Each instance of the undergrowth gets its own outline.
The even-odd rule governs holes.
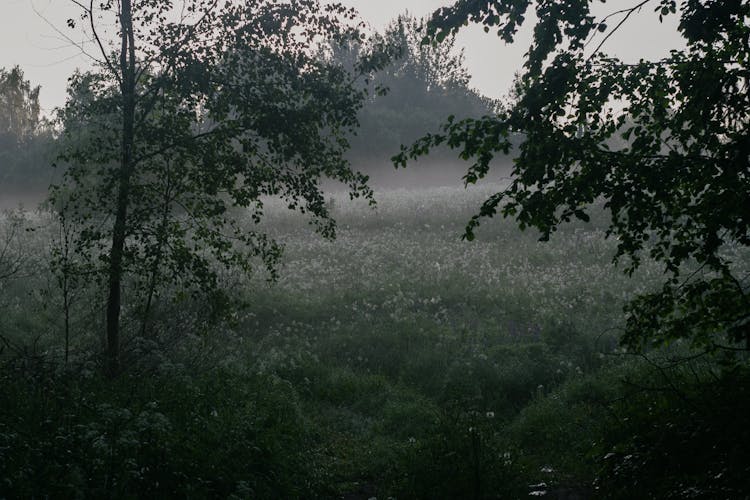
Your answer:
[[[740,498],[749,490],[747,405],[748,375],[744,361],[728,363],[677,344],[638,357],[617,348],[624,302],[659,282],[661,270],[647,261],[631,280],[611,265],[614,244],[603,237],[603,214],[594,214],[592,223],[566,225],[548,244],[504,221],[484,225],[473,243],[461,241],[462,226],[487,192],[436,188],[422,192],[381,192],[376,210],[334,195],[329,204],[338,222],[338,238],[330,242],[317,237],[306,221],[269,201],[263,227],[286,246],[278,283],[268,285],[262,272],[248,279],[226,273],[224,283],[241,306],[220,321],[208,317],[200,296],[190,295],[178,302],[167,292],[155,305],[147,336],[141,336],[136,309],[125,310],[125,374],[115,382],[103,379],[98,365],[102,316],[101,285],[91,280],[73,291],[69,313],[69,345],[65,349],[59,282],[46,262],[56,234],[53,217],[18,213],[1,221],[4,229],[20,224],[10,248],[22,257],[20,270],[0,287],[0,333],[4,342],[0,365],[0,497],[109,498],[179,497],[288,498],[564,498]]]

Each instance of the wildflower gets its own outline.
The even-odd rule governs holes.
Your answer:
[[[529,496],[546,496],[547,494],[546,487],[547,489],[547,484],[543,482],[540,482],[542,483],[529,485],[529,487],[533,490],[529,492]]]
[[[511,456],[510,452],[504,452],[501,457],[504,465],[507,466],[511,465],[512,463]]]

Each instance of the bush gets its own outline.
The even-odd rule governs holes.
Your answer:
[[[233,495],[258,498],[308,497],[319,492],[317,460],[308,451],[308,438],[294,390],[275,377],[238,375],[227,371],[216,370],[196,376],[190,383],[172,377],[151,379],[125,377],[113,383],[95,378],[85,378],[67,373],[37,377],[19,376],[8,371],[2,374],[0,433],[0,497],[99,497],[122,498],[165,497],[227,497]]]
[[[661,378],[645,371],[625,382],[626,395],[615,405],[614,410],[619,417],[602,437],[604,453],[595,483],[606,498],[634,497],[659,499],[712,498],[744,498],[750,490],[750,462],[747,451],[750,447],[750,429],[747,424],[750,413],[750,402],[747,397],[750,390],[750,371],[745,367],[718,374],[712,366],[687,364],[664,371]]]

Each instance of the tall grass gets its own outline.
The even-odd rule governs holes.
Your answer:
[[[114,386],[98,378],[96,365],[101,327],[101,289],[94,281],[77,288],[72,310],[71,362],[64,365],[60,282],[47,263],[59,231],[54,218],[42,215],[2,219],[0,235],[17,222],[25,229],[14,234],[10,248],[26,252],[25,271],[0,282],[0,333],[12,348],[1,354],[3,382],[0,422],[0,496],[73,496],[73,492],[120,497],[146,495],[264,497],[519,498],[534,494],[607,496],[605,478],[617,498],[638,467],[626,468],[628,455],[655,461],[653,451],[630,439],[652,416],[664,428],[690,419],[688,410],[672,421],[668,408],[685,408],[680,396],[697,397],[688,370],[654,373],[651,360],[625,355],[617,346],[623,304],[632,296],[659,284],[661,269],[647,261],[631,279],[611,264],[616,244],[603,238],[607,214],[595,212],[591,223],[570,223],[543,244],[533,231],[521,232],[508,220],[485,221],[473,243],[460,239],[465,222],[498,185],[467,190],[443,188],[378,193],[376,209],[333,192],[328,204],[339,225],[335,241],[319,238],[305,217],[287,211],[282,203],[268,199],[262,228],[286,246],[277,283],[268,283],[262,272],[248,278],[228,272],[221,279],[243,306],[221,322],[208,322],[199,296],[174,302],[167,293],[154,307],[153,336],[126,338],[129,370]],[[712,361],[698,369],[701,382],[718,376]],[[673,393],[648,392],[653,380],[674,385]],[[694,421],[721,421],[700,413]],[[125,311],[125,318],[137,318],[137,310]],[[703,485],[699,492],[724,491]],[[678,345],[666,357],[686,351]]]

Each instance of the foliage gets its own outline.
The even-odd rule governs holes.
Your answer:
[[[744,417],[749,411],[747,398],[741,396],[748,391],[750,380],[746,366],[720,372],[716,367],[700,359],[675,364],[659,363],[650,360],[619,384],[623,395],[611,406],[616,419],[609,418],[610,428],[600,436],[603,455],[598,456],[598,469],[595,484],[609,498],[635,496],[642,498],[740,498],[748,492],[750,467],[745,454],[750,438]]]
[[[625,272],[632,273],[646,255],[662,264],[667,277],[662,289],[640,296],[626,308],[629,319],[623,342],[631,348],[689,337],[695,346],[706,349],[735,348],[739,342],[750,341],[750,307],[747,278],[733,263],[731,253],[750,244],[748,210],[750,205],[747,72],[750,5],[746,1],[714,2],[682,1],[679,28],[686,48],[673,50],[666,59],[627,64],[604,53],[606,39],[638,9],[653,9],[659,17],[677,14],[676,0],[640,1],[599,21],[591,14],[591,1],[552,2],[527,0],[479,2],[460,0],[452,6],[437,10],[428,26],[425,43],[445,40],[468,22],[479,23],[509,44],[534,9],[534,41],[527,54],[520,83],[524,92],[511,108],[498,116],[458,121],[450,118],[440,133],[428,135],[393,159],[398,164],[427,153],[434,146],[445,144],[461,150],[461,158],[474,161],[463,179],[473,184],[486,175],[494,156],[510,153],[510,133],[521,131],[525,137],[517,152],[511,185],[488,198],[466,227],[465,237],[471,241],[482,219],[499,214],[516,219],[521,227],[536,227],[546,241],[563,223],[575,218],[588,221],[591,205],[602,199],[611,216],[606,233],[618,241],[615,259],[626,258]],[[620,137],[627,142],[619,149],[609,147]]]
[[[653,288],[662,278],[658,264],[646,259],[631,279],[618,272],[607,262],[616,242],[602,239],[608,218],[602,210],[593,211],[591,224],[576,222],[560,228],[560,237],[544,244],[506,220],[485,228],[469,246],[458,235],[477,204],[499,186],[382,192],[376,210],[339,192],[332,198],[339,233],[335,242],[318,238],[304,215],[289,211],[282,200],[268,200],[260,228],[285,246],[278,282],[266,287],[263,271],[249,277],[233,273],[233,288],[248,305],[229,322],[202,326],[208,314],[200,297],[154,307],[151,324],[158,336],[128,340],[123,347],[124,373],[115,381],[101,379],[94,354],[101,341],[101,298],[96,287],[77,288],[72,314],[70,361],[64,364],[64,339],[58,305],[61,293],[44,260],[52,239],[60,237],[54,213],[27,223],[39,229],[20,233],[19,248],[32,253],[22,279],[5,281],[0,288],[0,329],[11,345],[0,344],[0,475],[0,496],[108,496],[121,495],[278,498],[404,497],[471,498],[478,483],[479,498],[526,498],[530,492],[624,498],[638,480],[643,492],[681,492],[686,486],[707,484],[706,493],[744,491],[747,465],[745,425],[747,380],[740,370],[732,376],[711,356],[661,372],[686,352],[678,349],[654,365],[616,350],[616,327],[622,323],[621,305],[634,295]],[[663,483],[660,464],[667,443],[681,443],[669,457],[673,474]],[[696,381],[724,379],[701,388]],[[713,466],[703,469],[704,455]]]
[[[24,230],[28,230],[28,224],[23,212],[19,211],[4,211],[0,213],[0,283],[23,274],[28,263],[29,255],[24,251],[22,238]]]
[[[107,341],[110,370],[117,371],[122,288],[126,278],[134,279],[133,299],[125,305],[138,313],[141,333],[146,334],[152,304],[158,299],[161,283],[180,283],[182,295],[202,295],[211,309],[221,312],[231,299],[219,288],[219,268],[250,272],[256,257],[273,273],[281,247],[253,227],[240,227],[228,208],[241,207],[257,223],[263,215],[265,196],[283,197],[289,208],[308,213],[323,236],[333,237],[335,228],[318,183],[325,176],[347,184],[353,197],[372,197],[364,176],[351,170],[343,155],[348,145],[344,136],[357,125],[356,114],[365,96],[354,75],[316,56],[316,44],[323,40],[361,40],[361,35],[351,20],[354,13],[336,4],[321,5],[315,0],[232,3],[203,0],[185,0],[178,19],[168,3],[152,1],[84,8],[82,16],[102,50],[102,63],[96,72],[72,76],[69,101],[59,116],[65,131],[65,149],[60,159],[69,164],[63,184],[53,194],[53,202],[79,230],[75,251],[89,260],[93,273],[107,283]],[[117,42],[110,53],[98,22],[99,16],[111,16],[118,24]],[[377,65],[365,57],[355,70],[365,75]]]
[[[417,19],[407,13],[399,16],[386,27],[383,33],[375,36],[373,41],[380,44],[393,54],[392,61],[372,77],[371,86],[388,91],[368,99],[359,114],[360,127],[351,141],[352,149],[349,156],[355,161],[366,163],[375,160],[385,161],[404,144],[418,138],[423,131],[438,126],[446,114],[469,116],[493,113],[497,107],[497,103],[481,95],[469,86],[469,75],[465,64],[463,51],[457,48],[453,37],[440,44],[421,45],[424,21]],[[352,64],[346,61],[355,60],[362,47],[359,43],[335,49],[332,57],[348,66]]]
[[[25,373],[21,367],[12,369],[7,365],[3,368],[0,419],[0,495],[14,497],[52,496],[70,498],[80,495],[114,498],[197,496],[204,497],[271,498],[280,494],[290,499],[308,496],[321,486],[315,482],[315,464],[306,447],[307,437],[293,392],[273,377],[247,376],[222,370],[205,372],[191,380],[171,375],[135,380],[125,376],[115,384],[89,374],[51,372],[43,366],[34,366],[35,373]]]
[[[52,172],[50,168],[54,154],[54,136],[47,121],[40,118],[39,94],[40,86],[32,87],[30,81],[24,79],[23,71],[17,66],[8,71],[0,67],[0,194],[15,200],[17,193],[41,192],[46,190],[52,178]]]
[[[39,123],[40,113],[39,98],[40,86],[32,87],[29,81],[24,79],[24,73],[18,65],[8,71],[4,68],[0,68],[0,144],[5,145],[11,142],[22,142],[34,134]]]

